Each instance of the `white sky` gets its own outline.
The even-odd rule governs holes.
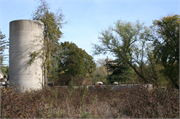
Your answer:
[[[61,42],[67,41],[75,43],[78,47],[84,49],[90,55],[92,55],[92,43],[98,43],[98,38],[99,34],[102,30],[106,30],[109,26],[113,26],[117,20],[124,20],[134,22],[137,20],[140,20],[140,22],[144,22],[146,26],[152,25],[152,21],[168,15],[169,14],[180,14],[180,0],[46,0],[50,7],[50,11],[55,12],[58,8],[62,8],[62,12],[65,16],[65,21],[69,21],[68,22],[61,31],[64,33],[63,38],[60,39]],[[32,17],[31,15],[36,9],[40,4],[37,0],[0,0],[0,29],[2,33],[6,35],[6,39],[9,40],[9,23],[14,20],[23,19],[31,19]],[[108,55],[101,55],[97,56],[93,56],[95,61],[99,58],[106,58]],[[3,62],[8,65],[9,60]],[[113,56],[109,55],[108,58],[113,58]],[[7,49],[5,52],[6,53],[10,52]]]

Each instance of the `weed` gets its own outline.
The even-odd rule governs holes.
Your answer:
[[[93,105],[97,99],[97,95],[96,94],[94,98],[93,96]]]
[[[4,118],[47,118],[79,118],[77,117],[86,118],[95,118],[99,117],[104,118],[121,118],[125,117],[134,118],[174,118],[179,116],[179,95],[178,90],[172,89],[163,90],[159,89],[156,89],[150,92],[146,90],[142,89],[125,90],[110,91],[110,89],[98,91],[99,90],[88,91],[86,85],[81,89],[73,89],[73,86],[69,86],[69,89],[63,88],[44,88],[41,90],[36,91],[26,92],[20,94],[13,90],[17,88],[8,88],[7,90],[1,89],[1,103],[2,101],[1,110],[1,117]]]
[[[49,109],[48,113],[48,117],[51,117],[51,113]]]
[[[80,118],[93,118],[91,116],[91,112],[82,112],[79,114]]]
[[[80,106],[82,106],[84,99],[86,96],[87,91],[87,87],[88,86],[84,85],[82,91],[83,93],[81,99]]]
[[[57,87],[54,92],[55,96],[56,101],[57,100],[57,96],[58,92]]]

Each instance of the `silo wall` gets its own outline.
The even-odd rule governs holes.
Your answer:
[[[43,73],[42,62],[43,62],[42,55],[42,51],[30,66],[28,63],[31,59],[29,55],[34,51],[38,51],[42,48],[43,44],[43,35],[44,27],[43,23],[38,21],[32,20],[16,20],[10,22],[10,30],[9,49],[9,79],[10,87],[17,86],[19,91],[21,92],[30,91],[30,89],[34,90],[38,89],[42,89],[43,77]]]

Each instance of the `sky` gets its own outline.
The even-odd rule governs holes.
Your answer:
[[[157,20],[170,14],[176,14],[180,15],[180,0],[45,0],[49,5],[50,11],[55,13],[59,8],[62,10],[62,14],[64,14],[64,22],[67,21],[67,25],[66,23],[61,30],[64,36],[60,40],[61,43],[67,41],[75,43],[79,48],[81,48],[94,58],[95,61],[101,58],[107,58],[105,57],[113,58],[113,55],[108,54],[106,55],[101,55],[93,56],[93,44],[99,44],[99,40],[98,37],[101,36],[100,33],[102,30],[106,30],[110,26],[114,26],[114,23],[120,20],[134,22],[138,20],[145,23],[146,27],[152,25],[152,20]],[[33,10],[34,12],[41,3],[36,0],[0,0],[0,29],[2,33],[6,35],[5,39],[9,40],[9,23],[14,20],[27,19],[32,19]],[[9,64],[9,60],[8,58],[4,62],[5,66]],[[8,54],[8,48],[4,53]]]

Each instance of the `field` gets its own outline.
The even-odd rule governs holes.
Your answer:
[[[1,118],[179,118],[179,90],[168,88],[166,89],[154,88],[153,91],[148,91],[144,88],[132,89],[126,90],[128,89],[118,90],[110,90],[110,88],[103,89],[87,90],[87,88],[79,89],[73,89],[72,87],[66,88],[48,87],[41,90],[22,93],[15,92],[13,88],[1,89]]]

